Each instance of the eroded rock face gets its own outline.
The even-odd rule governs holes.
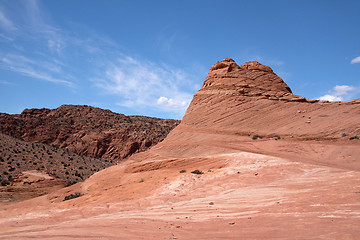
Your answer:
[[[84,155],[103,159],[118,160],[125,158],[138,151],[142,151],[163,140],[168,133],[180,122],[176,120],[169,120],[137,116],[127,116],[98,108],[88,106],[64,105],[56,109],[26,109],[20,114],[16,115],[0,114],[0,131],[25,141],[46,143],[59,147]]]
[[[341,132],[345,132],[355,136],[360,134],[360,129],[354,127],[354,122],[359,122],[359,100],[344,102],[334,102],[320,101],[315,99],[311,100],[304,97],[293,94],[290,88],[271,68],[256,61],[248,62],[239,66],[232,58],[226,58],[222,61],[215,63],[211,68],[201,88],[195,95],[182,121],[180,128],[184,126],[202,129],[216,129],[220,132],[231,132],[242,135],[255,134],[261,134],[269,136],[280,136],[308,138],[340,138]]]
[[[239,66],[231,58],[227,58],[222,61],[215,64],[211,67],[207,77],[205,80],[200,92],[217,91],[227,92],[233,94],[240,94],[248,96],[257,96],[274,97],[278,99],[285,96],[290,96],[292,92],[288,86],[280,77],[276,75],[270,67],[263,65],[256,61],[252,61]]]

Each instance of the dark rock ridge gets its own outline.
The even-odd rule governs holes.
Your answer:
[[[139,116],[127,116],[98,108],[89,106],[69,105],[64,105],[56,109],[26,109],[20,114],[9,115],[9,114],[0,113],[0,131],[4,133],[23,140],[31,142],[39,142],[67,149],[78,154],[99,158],[113,160],[121,160],[131,155],[136,152],[145,150],[155,144],[163,140],[166,136],[181,121],[166,119],[162,119]]]

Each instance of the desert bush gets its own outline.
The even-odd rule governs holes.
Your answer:
[[[352,136],[354,137],[350,137],[349,140],[353,140],[358,139],[360,138],[357,136]]]
[[[76,192],[76,193],[68,195],[67,197],[66,195],[63,201],[65,201],[80,197],[81,195],[82,197],[82,194],[78,192]]]
[[[181,173],[186,173],[186,170],[184,169],[179,172]]]
[[[251,138],[254,140],[258,139],[262,139],[263,137],[257,134],[256,134]]]
[[[1,182],[1,186],[6,186],[10,184],[10,182],[6,180],[2,180]]]
[[[197,174],[203,174],[203,172],[198,169],[195,170],[190,173]]]

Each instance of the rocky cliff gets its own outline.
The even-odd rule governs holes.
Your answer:
[[[127,116],[98,108],[88,106],[70,105],[64,105],[56,109],[26,109],[20,114],[11,115],[5,114],[0,114],[0,132],[31,142],[39,142],[67,149],[82,155],[111,160],[121,160],[131,155],[136,152],[145,150],[163,140],[165,137],[180,121],[166,119],[168,120],[138,116]]]

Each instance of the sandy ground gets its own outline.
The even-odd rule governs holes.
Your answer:
[[[240,151],[189,158],[175,158],[158,161],[132,162],[108,169],[109,173],[96,175],[80,187],[87,192],[84,196],[64,202],[52,202],[53,196],[42,197],[15,205],[5,206],[6,210],[1,212],[0,225],[0,239],[30,239],[34,238],[47,239],[358,239],[360,232],[360,172],[356,170],[343,169],[322,164],[314,164],[265,155]],[[99,182],[106,174],[109,180],[113,180],[111,172],[123,172],[121,177],[129,186],[122,190],[128,196],[122,196],[121,189],[110,184],[108,191],[99,191],[92,183]],[[198,168],[205,173],[200,175],[189,173]],[[183,169],[187,169],[187,173],[178,173]]]

